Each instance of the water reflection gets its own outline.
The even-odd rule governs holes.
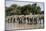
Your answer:
[[[42,28],[43,28],[44,24],[43,26],[43,18],[41,21],[41,25],[39,20],[38,24],[33,24],[31,25],[27,24],[23,24],[11,23],[7,23],[6,21],[5,29],[7,30],[18,29],[27,29],[32,28],[30,29],[39,28],[37,29]]]

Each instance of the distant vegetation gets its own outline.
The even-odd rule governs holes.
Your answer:
[[[15,15],[30,15],[31,12],[33,15],[36,14],[40,14],[41,13],[41,9],[40,6],[37,6],[37,3],[35,3],[31,5],[32,4],[30,4],[22,6],[19,6],[15,4],[13,4],[9,7],[6,6],[5,8],[5,12],[6,14],[5,13],[6,16]]]

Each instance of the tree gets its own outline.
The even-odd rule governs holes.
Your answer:
[[[17,5],[15,4],[13,4],[9,7],[12,8],[11,13],[10,11],[11,15],[13,15],[17,14],[16,10],[17,12]]]
[[[13,7],[16,8],[18,6],[15,4],[13,4],[9,7]]]
[[[35,13],[36,14],[40,14],[41,10],[41,9],[38,5]]]
[[[23,11],[20,12],[24,15],[29,15],[31,11],[31,5],[29,4],[24,6],[20,9]]]
[[[37,3],[35,3],[31,5],[32,4],[30,4],[22,6],[19,6],[15,4],[13,4],[9,7],[6,7],[6,15],[30,15],[31,12],[33,15],[38,14],[40,14],[41,9],[40,6],[37,6]]]
[[[21,6],[18,6],[16,11],[17,13],[17,15],[21,15]]]
[[[11,13],[12,8],[8,7],[4,7],[7,8],[5,10],[6,16],[10,16],[10,11]]]
[[[35,14],[40,14],[41,9],[39,5],[38,7],[36,2],[35,4],[32,4],[32,12],[33,16]]]

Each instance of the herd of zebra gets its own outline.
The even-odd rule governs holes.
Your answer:
[[[16,17],[13,16],[13,17],[8,18],[7,21],[9,23],[14,23],[23,24],[27,23],[28,24],[37,24],[40,20],[40,24],[41,24],[41,20],[42,18],[44,23],[44,18],[42,17],[23,17],[25,16],[18,17],[20,16]]]

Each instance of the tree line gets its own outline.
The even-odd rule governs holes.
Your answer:
[[[9,7],[6,6],[5,9],[5,14],[6,16],[15,15],[30,15],[31,12],[33,15],[42,13],[41,12],[41,10],[40,6],[37,6],[37,3],[33,3],[35,4],[30,4],[22,6],[19,6],[15,4],[13,4]]]

